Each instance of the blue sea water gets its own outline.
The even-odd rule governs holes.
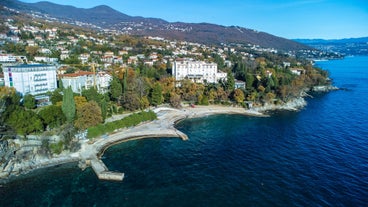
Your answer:
[[[189,136],[188,142],[173,138],[149,139],[132,141],[113,146],[106,151],[103,158],[109,169],[124,172],[126,176],[123,182],[113,182],[99,181],[91,169],[80,171],[74,163],[46,169],[38,170],[0,187],[0,206],[368,206],[368,61],[368,57],[348,57],[343,60],[317,62],[318,66],[329,71],[335,85],[343,89],[327,93],[313,94],[313,98],[307,98],[308,105],[298,113],[285,111],[273,112],[271,117],[264,118],[235,115],[219,115],[181,121],[176,127]]]

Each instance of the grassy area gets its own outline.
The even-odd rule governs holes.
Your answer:
[[[132,114],[120,120],[115,121],[104,124],[100,124],[96,126],[88,128],[88,131],[87,136],[89,139],[97,137],[103,135],[107,133],[110,133],[117,129],[135,126],[145,121],[151,121],[157,119],[157,115],[152,111],[145,112],[143,111],[141,112]]]

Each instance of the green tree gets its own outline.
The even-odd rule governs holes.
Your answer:
[[[65,116],[68,123],[72,123],[75,117],[76,110],[76,106],[73,95],[73,92],[71,88],[72,87],[68,87],[68,88],[64,90],[64,94],[62,104],[62,111]]]
[[[0,87],[0,123],[6,122],[9,118],[11,114],[15,111],[19,110],[21,108],[20,106],[20,102],[21,98],[20,94],[16,92],[15,88],[11,87],[3,86],[4,87]]]
[[[205,94],[200,94],[198,97],[198,104],[201,105],[209,105],[209,103],[208,96],[204,95]]]
[[[155,106],[162,104],[163,100],[162,89],[161,85],[158,83],[156,83],[153,88],[152,90],[151,97],[151,104]]]
[[[230,72],[228,72],[227,77],[226,85],[226,89],[229,91],[233,91],[235,87],[235,79],[232,73]]]
[[[19,134],[24,135],[24,136],[34,132],[42,131],[43,130],[43,126],[41,120],[38,116],[37,114],[32,111],[28,110],[27,111],[21,108],[16,111],[13,112],[10,116],[7,123]]]
[[[245,79],[246,83],[246,87],[247,89],[251,89],[253,87],[254,79],[254,75],[247,73],[246,76],[246,81]]]
[[[119,98],[122,94],[122,84],[121,84],[119,79],[115,76],[113,76],[113,78],[110,83],[110,95],[112,100],[116,100],[115,101],[119,99]]]
[[[42,109],[39,113],[40,118],[41,118],[44,125],[45,126],[51,128],[53,128],[61,126],[65,121],[66,120],[65,115],[64,115],[60,106],[51,105],[43,108]]]
[[[26,107],[28,109],[34,109],[36,106],[36,101],[34,96],[30,94],[28,94],[24,96],[23,99],[24,107]]]
[[[92,100],[98,103],[102,100],[102,95],[98,93],[97,89],[96,89],[93,87],[90,88],[82,91],[82,96],[84,96],[87,100],[88,101],[92,101]]]
[[[63,95],[61,94],[61,90],[59,89],[57,89],[53,91],[51,95],[50,99],[53,105],[55,105],[57,103],[62,101],[63,99]]]

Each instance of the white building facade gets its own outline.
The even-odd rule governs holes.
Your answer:
[[[0,63],[15,63],[17,60],[15,56],[8,54],[0,54]]]
[[[104,72],[98,72],[95,76],[93,72],[81,71],[76,73],[70,74],[66,74],[60,75],[61,80],[64,88],[66,88],[71,87],[74,93],[80,93],[84,90],[91,89],[89,88],[96,87],[97,91],[102,94],[108,92],[108,91],[110,84],[111,79],[112,81],[112,76]]]
[[[34,95],[44,94],[49,91],[53,91],[57,88],[56,67],[52,65],[44,65],[39,64],[35,65],[26,65],[8,66],[3,69],[4,75],[5,86],[13,87],[19,92],[23,95],[29,94]]]
[[[173,69],[172,73],[176,80],[178,81],[186,79],[189,79],[197,83],[216,83],[220,81],[221,80],[226,80],[227,76],[227,74],[222,72],[218,72],[217,65],[216,63],[209,63],[201,61],[195,61],[183,59],[184,60],[178,60],[174,61],[173,65]]]

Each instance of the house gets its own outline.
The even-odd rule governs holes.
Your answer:
[[[138,61],[138,57],[136,56],[130,56],[128,59],[127,63],[130,64],[136,65]]]
[[[291,63],[289,62],[283,62],[283,67],[286,68],[291,66]]]
[[[38,57],[34,57],[34,60],[37,62],[54,63],[56,63],[58,60],[58,58],[53,58],[41,56],[36,56]]]
[[[127,55],[128,53],[129,52],[125,50],[121,50],[121,52],[120,50],[118,54],[121,55]]]
[[[81,59],[81,63],[83,64],[86,64],[88,61],[90,57],[90,54],[86,53],[82,54],[80,54],[78,58],[80,61]]]
[[[235,89],[245,89],[246,87],[246,82],[239,80],[235,80]]]
[[[65,60],[65,59],[69,58],[69,50],[63,50],[62,52],[61,50],[60,58],[61,60]]]
[[[0,63],[15,63],[17,61],[16,57],[10,54],[0,54]]]
[[[28,46],[37,46],[37,42],[36,44],[34,40],[27,40],[26,43]]]
[[[292,73],[299,76],[302,74],[305,74],[305,70],[301,68],[293,68],[289,70],[292,72],[290,73]]]

